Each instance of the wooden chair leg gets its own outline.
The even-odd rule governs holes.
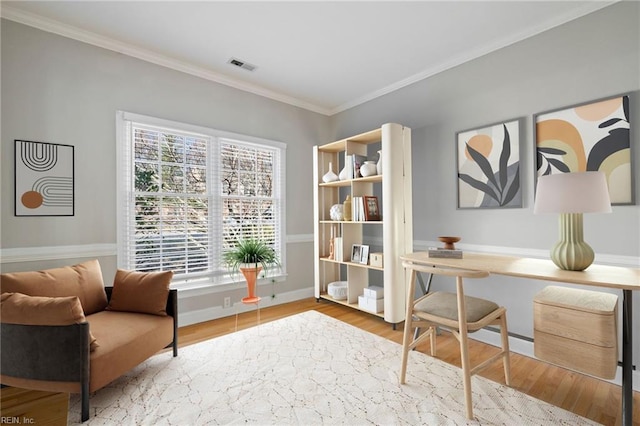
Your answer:
[[[406,303],[407,303],[404,327],[403,340],[401,369],[399,378],[400,384],[405,384],[406,378],[406,373],[408,358],[409,348],[412,342],[411,337],[411,333],[413,313],[413,306],[416,272],[412,270],[410,276]]]
[[[430,338],[430,352],[432,357],[436,357],[436,337],[437,330],[435,326],[431,326],[428,331],[429,332],[431,333]]]
[[[400,384],[405,384],[406,380],[406,373],[408,358],[409,348],[411,341],[410,342],[411,336],[411,321],[409,318],[408,323],[406,320],[404,327],[405,327],[403,336],[402,355],[401,367],[400,374]]]
[[[508,331],[507,324],[506,311],[501,317],[501,323],[500,325],[501,331],[502,349],[504,353],[503,356],[503,362],[505,378],[505,382],[508,387],[511,383],[510,372],[510,353],[508,337]]]
[[[458,329],[461,357],[461,361],[465,399],[466,414],[468,419],[473,419],[472,397],[471,388],[471,372],[468,349],[468,333],[466,319],[466,307],[464,301],[464,291],[462,277],[456,277],[457,291],[458,318],[459,330]]]

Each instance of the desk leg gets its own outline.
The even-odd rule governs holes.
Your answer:
[[[633,422],[633,397],[632,374],[632,367],[633,363],[632,354],[632,299],[633,295],[631,290],[623,290],[623,306],[622,319],[623,323],[622,336],[622,416],[622,424],[625,426],[632,426]]]

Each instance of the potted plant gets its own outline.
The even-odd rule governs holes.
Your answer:
[[[263,241],[258,239],[240,239],[232,249],[224,253],[223,260],[228,268],[234,272],[240,270],[244,276],[247,284],[248,292],[248,296],[242,299],[242,303],[255,303],[260,299],[255,295],[256,281],[258,276],[263,269],[266,272],[270,269],[280,265],[277,254],[274,249]]]

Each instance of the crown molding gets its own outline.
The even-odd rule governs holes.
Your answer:
[[[214,72],[158,53],[72,26],[35,14],[4,5],[0,6],[0,17],[45,31],[120,53],[158,65],[198,77],[270,99],[327,116],[332,116],[425,79],[462,64],[541,33],[614,4],[622,0],[612,0],[603,2],[598,1],[588,2],[580,8],[565,14],[556,16],[555,19],[541,23],[534,28],[503,39],[491,45],[485,46],[428,69],[380,89],[369,93],[333,108],[324,107]]]
[[[544,22],[531,29],[500,40],[490,45],[468,52],[453,59],[399,81],[393,84],[359,97],[330,110],[330,115],[334,115],[405,87],[455,67],[531,37],[614,4],[622,0],[610,0],[612,1],[600,2],[594,1],[586,4],[582,7],[565,14],[556,16],[553,20]]]
[[[24,25],[106,49],[171,69],[270,99],[327,116],[331,113],[330,109],[326,108],[252,84],[217,73],[202,67],[195,66],[187,62],[178,60],[147,49],[140,48],[124,42],[88,31],[31,13],[8,6],[2,5],[0,12],[1,17]]]

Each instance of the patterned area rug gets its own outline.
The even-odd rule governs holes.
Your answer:
[[[454,425],[471,424],[494,425],[590,425],[595,423],[500,384],[474,375],[472,382],[475,421],[468,421],[464,415],[464,400],[460,369],[416,351],[410,353],[406,385],[399,385],[398,378],[401,356],[400,345],[317,312],[309,311],[180,349],[177,359],[168,353],[158,354],[90,397],[90,425],[198,425],[255,424],[300,425],[324,424],[363,425]],[[80,397],[71,395],[69,421],[73,423],[80,421]]]

